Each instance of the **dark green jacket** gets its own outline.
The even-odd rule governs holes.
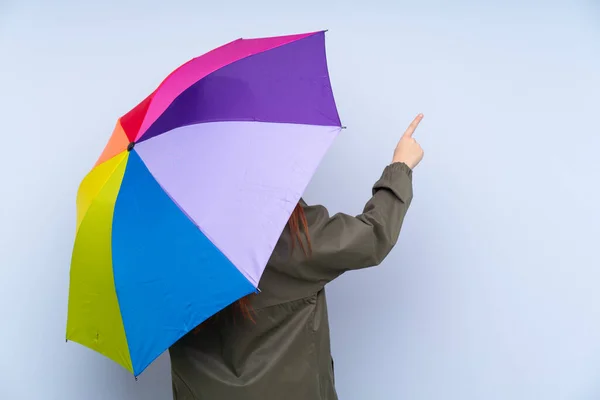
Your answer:
[[[312,245],[312,255],[307,257],[298,248],[292,254],[290,236],[287,230],[282,234],[260,282],[261,293],[252,297],[252,306],[255,311],[254,322],[223,312],[217,318],[202,325],[198,332],[187,335],[170,349],[174,400],[337,400],[334,384],[333,362],[331,357],[329,327],[324,286],[346,271],[378,265],[385,258],[397,241],[405,215],[412,199],[411,171],[406,165],[397,163],[386,167],[380,180],[374,185],[373,196],[366,205],[362,214],[355,217],[343,214],[330,215],[323,206],[309,206],[302,202],[307,218]]]

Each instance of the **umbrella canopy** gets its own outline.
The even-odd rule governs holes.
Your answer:
[[[71,264],[67,330],[67,338],[101,353],[120,364],[137,376],[156,358],[197,325],[240,298],[255,291],[268,260],[288,219],[322,158],[341,128],[327,69],[324,31],[299,35],[234,41],[192,60],[175,70],[141,103],[118,120],[112,136],[93,169],[83,180],[78,191],[76,235]]]

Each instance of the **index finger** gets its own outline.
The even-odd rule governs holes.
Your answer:
[[[405,132],[403,136],[406,137],[410,138],[413,136],[414,132],[419,124],[423,118],[423,114],[421,113],[416,116],[416,117],[411,123]]]

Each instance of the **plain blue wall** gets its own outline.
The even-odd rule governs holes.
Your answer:
[[[76,187],[102,149],[118,117],[144,98],[166,74],[183,62],[233,38],[293,33],[327,28],[331,75],[344,124],[348,126],[327,156],[306,194],[307,201],[325,203],[333,211],[359,212],[383,166],[388,163],[399,135],[417,111],[427,115],[417,134],[427,156],[415,175],[415,200],[398,246],[381,268],[345,276],[330,286],[332,337],[341,400],[384,399],[437,400],[590,400],[600,398],[600,187],[600,4],[596,1],[497,1],[344,1],[179,1],[167,6],[167,1],[0,1],[0,189],[0,398],[10,400],[170,400],[169,360],[164,356],[136,381],[117,366],[77,344],[64,342],[69,262],[74,231]]]

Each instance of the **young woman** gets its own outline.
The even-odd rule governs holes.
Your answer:
[[[419,114],[404,133],[395,150],[391,164],[385,168],[381,177],[373,186],[373,196],[367,203],[362,214],[355,217],[343,214],[330,215],[323,206],[309,206],[302,201],[296,207],[275,249],[259,284],[261,292],[243,299],[204,323],[173,346],[170,350],[174,400],[336,400],[325,292],[324,286],[345,272],[380,264],[397,242],[403,221],[412,199],[412,171],[422,159],[424,152],[412,136],[423,116]]]

